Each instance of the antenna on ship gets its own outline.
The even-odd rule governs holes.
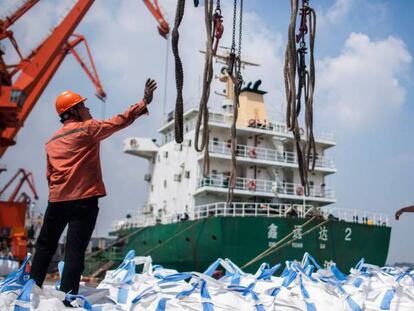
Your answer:
[[[230,58],[230,48],[224,46],[220,46],[221,51],[216,53],[214,56],[216,63],[222,64],[224,66],[220,70],[220,75],[215,77],[217,79],[224,83],[227,83],[226,88],[223,93],[215,91],[214,93],[219,96],[226,97],[230,100],[233,100],[234,95],[233,92],[233,83],[231,79],[230,80],[226,70],[228,62]],[[252,66],[257,67],[261,65],[253,61],[245,59],[240,60],[242,70],[248,66]],[[206,52],[201,49],[199,53],[206,54]]]

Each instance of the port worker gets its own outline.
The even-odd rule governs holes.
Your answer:
[[[148,113],[147,107],[152,101],[154,92],[157,87],[155,80],[148,79],[145,85],[143,100],[132,106],[123,113],[115,116],[108,120],[102,121],[93,119],[88,109],[85,105],[85,98],[71,91],[65,91],[56,98],[56,109],[63,125],[46,144],[47,164],[47,178],[49,189],[49,195],[48,204],[39,236],[36,243],[36,250],[33,258],[30,276],[40,288],[44,281],[48,267],[55,252],[61,235],[67,224],[68,225],[63,274],[61,280],[60,290],[64,292],[74,294],[78,293],[80,278],[84,268],[85,252],[90,240],[95,224],[98,213],[98,199],[106,195],[105,187],[102,179],[100,159],[100,141],[110,136],[116,132],[130,125],[139,117]],[[68,305],[67,300],[64,305]]]
[[[403,213],[408,212],[414,212],[414,205],[410,206],[404,207],[398,210],[395,214],[395,219],[398,220],[399,220],[400,217]]]

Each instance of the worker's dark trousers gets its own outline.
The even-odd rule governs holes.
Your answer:
[[[98,206],[98,198],[89,198],[74,201],[56,202],[49,202],[44,218],[43,224],[36,244],[36,251],[33,259],[31,271],[31,278],[35,280],[36,284],[41,287],[43,283],[51,260],[57,248],[58,242],[65,227],[68,225],[64,262],[64,268],[61,283],[60,290],[74,294],[78,293],[80,278],[84,268],[84,262],[85,252],[94,229],[99,209]]]

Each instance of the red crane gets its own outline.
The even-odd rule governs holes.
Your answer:
[[[15,144],[14,138],[22,126],[41,95],[67,54],[72,53],[93,83],[96,89],[97,96],[101,99],[105,99],[106,95],[103,89],[85,38],[72,33],[75,29],[92,5],[95,0],[78,0],[74,6],[60,23],[44,41],[26,57],[23,56],[12,33],[8,28],[36,4],[40,0],[27,0],[8,17],[0,21],[0,41],[8,38],[19,56],[20,61],[16,64],[7,65],[2,58],[4,54],[0,49],[0,158],[4,154],[8,147]],[[168,24],[163,17],[157,0],[153,3],[149,0],[143,0],[159,24],[158,30],[165,37],[169,31]],[[75,48],[79,43],[84,43],[86,48],[89,61],[91,65],[91,70],[80,57]]]
[[[33,196],[37,201],[38,197],[32,173],[20,168],[15,175],[0,190],[0,241],[5,241],[9,246],[14,257],[22,261],[26,255],[26,250],[27,234],[25,226],[26,224],[26,212],[31,202],[31,197],[24,192],[21,192],[22,187],[26,182],[32,192]],[[12,184],[16,181],[19,176],[20,178],[8,198],[4,198],[6,192]]]
[[[158,3],[158,0],[154,0],[153,4],[150,0],[143,0],[144,3],[150,11],[159,24],[157,28],[159,32],[159,34],[165,38],[166,38],[169,32],[169,25],[168,23],[163,16],[161,9]]]
[[[6,191],[17,178],[21,175],[21,177],[17,185],[10,195],[7,199],[7,202],[15,202],[21,189],[25,182],[26,183],[27,183],[32,192],[33,195],[36,200],[38,199],[37,191],[36,190],[33,175],[32,173],[21,168],[16,172],[16,173],[6,184],[1,190],[0,188],[0,197],[1,199],[4,195]],[[19,201],[21,200],[16,200]]]

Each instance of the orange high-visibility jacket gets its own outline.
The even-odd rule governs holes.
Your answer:
[[[106,192],[102,177],[100,159],[100,141],[133,123],[134,120],[140,116],[148,113],[145,103],[142,101],[132,106],[122,114],[117,115],[108,120],[101,121],[93,119],[81,122],[73,121],[65,122],[62,128],[58,130],[46,144],[47,164],[47,177],[49,188],[49,202],[54,202],[76,200],[96,196],[101,197],[106,195]]]

